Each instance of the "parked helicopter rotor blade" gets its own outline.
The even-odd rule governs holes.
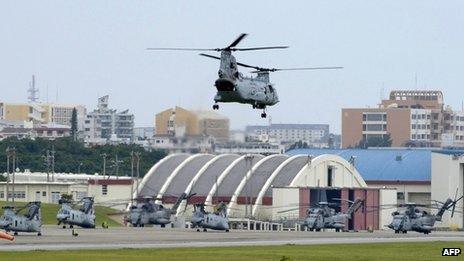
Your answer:
[[[246,33],[243,33],[239,35],[230,45],[223,49],[232,49],[230,48],[234,47],[244,39],[247,35]]]
[[[183,51],[220,51],[223,49],[219,48],[146,48],[146,50],[166,50]]]

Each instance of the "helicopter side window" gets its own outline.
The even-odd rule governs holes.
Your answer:
[[[271,93],[275,92],[274,91],[273,87],[272,86],[272,85],[267,86],[269,87],[270,94]]]

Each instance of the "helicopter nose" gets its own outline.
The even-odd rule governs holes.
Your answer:
[[[6,220],[0,220],[0,227],[6,227],[10,225],[10,222]]]
[[[69,216],[70,215],[62,214],[58,214],[57,217],[58,220],[64,220],[68,218]]]

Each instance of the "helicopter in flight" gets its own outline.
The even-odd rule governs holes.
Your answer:
[[[409,231],[413,231],[421,233],[428,234],[433,230],[436,221],[441,221],[443,216],[446,211],[452,208],[451,213],[451,217],[455,216],[454,215],[456,205],[463,197],[456,199],[456,195],[454,200],[448,198],[445,202],[441,202],[437,201],[441,206],[437,208],[438,210],[437,214],[432,214],[424,210],[420,210],[418,207],[434,208],[434,206],[422,204],[411,203],[399,204],[398,207],[405,208],[405,210],[399,211],[395,211],[392,213],[393,219],[391,223],[387,227],[395,231],[396,234],[402,233],[405,234]]]
[[[6,232],[13,231],[14,235],[18,235],[18,232],[24,232],[37,233],[38,237],[42,235],[41,230],[42,225],[40,208],[42,203],[34,201],[36,202],[30,202],[23,207],[16,210],[13,206],[7,206],[3,207],[4,211],[3,215],[0,218],[0,228],[4,229]],[[24,216],[18,213],[23,210],[26,209],[26,213]]]
[[[179,196],[172,208],[166,208],[160,204],[156,204],[153,198],[143,198],[143,202],[138,203],[131,206],[129,210],[129,215],[126,220],[128,222],[135,227],[143,227],[146,225],[159,225],[164,228],[167,224],[171,223],[171,216],[176,213],[179,206],[182,201],[186,200],[195,195],[196,194],[192,194],[188,195],[184,193],[180,196]]]
[[[210,213],[205,211],[205,204],[201,203],[202,204],[195,204],[193,214],[190,221],[194,228],[197,228],[197,232],[200,232],[200,228],[202,228],[204,233],[208,230],[206,229],[221,230],[229,233],[229,223],[227,215],[227,207],[225,203],[221,202],[216,207],[214,212]]]
[[[83,228],[95,228],[95,213],[93,205],[94,205],[94,197],[85,197],[81,200],[74,204],[68,199],[62,198],[58,201],[61,206],[58,212],[56,217],[58,221],[58,225],[63,224],[63,228],[66,228],[66,225],[69,225],[69,228],[73,228],[75,224],[76,225]],[[74,205],[82,203],[82,206],[78,209],[74,209]]]
[[[210,58],[220,60],[220,64],[217,78],[214,84],[217,90],[214,100],[213,110],[219,110],[219,103],[232,103],[251,104],[253,109],[263,109],[261,117],[266,119],[266,107],[276,105],[279,101],[277,92],[274,86],[270,81],[269,73],[273,72],[282,71],[307,70],[340,69],[344,67],[318,67],[296,68],[266,68],[257,66],[253,66],[238,62],[236,60],[232,53],[236,51],[253,51],[258,50],[281,49],[289,48],[286,46],[270,46],[246,48],[238,48],[236,47],[248,34],[242,33],[229,45],[223,48],[146,48],[149,50],[164,50],[187,51],[213,51],[220,52],[220,57],[202,53],[200,55]],[[251,73],[256,74],[256,76],[247,77],[240,73],[237,66],[254,69]]]

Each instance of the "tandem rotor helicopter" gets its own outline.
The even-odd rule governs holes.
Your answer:
[[[276,105],[279,101],[277,92],[269,77],[270,72],[285,71],[306,70],[342,69],[344,67],[317,67],[295,68],[268,68],[253,66],[238,62],[236,60],[232,53],[236,51],[249,51],[275,49],[285,49],[289,46],[272,46],[245,48],[239,48],[235,47],[248,35],[242,32],[229,46],[222,48],[147,48],[147,50],[163,50],[186,51],[213,51],[220,52],[220,57],[202,53],[199,55],[215,59],[220,60],[220,65],[218,73],[218,78],[214,84],[217,90],[214,101],[213,109],[218,111],[219,107],[218,103],[235,103],[248,104],[252,105],[253,109],[263,109],[261,117],[266,119],[266,107]],[[256,77],[250,77],[244,76],[238,70],[237,66],[254,69],[251,73],[256,74]]]

